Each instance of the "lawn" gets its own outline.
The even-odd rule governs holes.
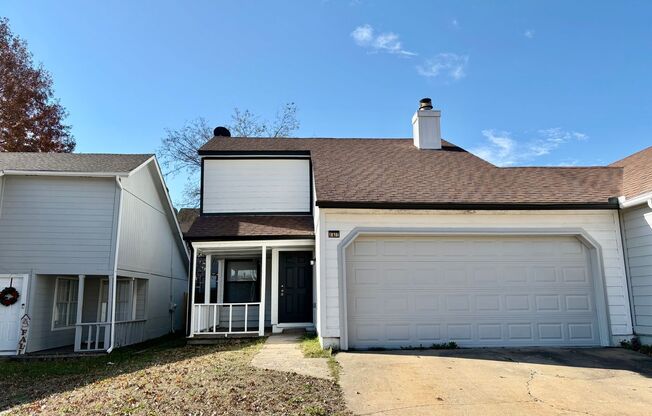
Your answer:
[[[334,379],[339,382],[340,367],[338,363],[335,359],[333,350],[331,348],[327,349],[322,349],[316,334],[306,334],[301,339],[300,347],[305,357],[310,358],[327,358],[329,368]]]
[[[118,350],[109,355],[70,360],[25,362],[5,361],[0,363],[3,373],[0,379],[0,411],[10,409],[10,414],[130,414],[139,415],[164,414],[241,415],[253,414],[316,415],[347,414],[339,386],[333,382],[294,374],[254,368],[248,363],[262,345],[263,340],[228,340],[218,345],[204,346],[186,346],[183,338],[168,338],[146,344]]]

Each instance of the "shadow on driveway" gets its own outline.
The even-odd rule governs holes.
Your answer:
[[[374,351],[375,354],[438,356],[465,359],[499,361],[586,368],[620,370],[624,370],[638,373],[644,376],[652,378],[652,358],[642,354],[620,348],[533,348],[486,348],[439,350],[398,350]],[[369,353],[364,350],[355,353]]]
[[[487,348],[481,349],[344,352],[338,354],[337,359],[342,367],[340,381],[349,409],[357,414],[399,415],[464,414],[525,414],[548,415],[581,413],[592,414],[647,414],[652,407],[652,357],[619,348]]]

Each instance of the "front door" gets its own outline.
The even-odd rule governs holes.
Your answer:
[[[0,277],[0,290],[9,287],[13,287],[19,292],[19,296],[17,302],[9,306],[0,305],[0,351],[10,351],[15,352],[18,346],[19,330],[21,314],[27,298],[27,293],[25,292],[26,284],[25,286],[26,277],[21,275],[4,275]]]
[[[308,251],[284,252],[282,250],[279,254],[279,308],[278,312],[279,318],[279,323],[303,323],[312,322],[312,267],[311,262],[312,256],[312,252]]]

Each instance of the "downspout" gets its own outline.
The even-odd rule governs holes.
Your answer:
[[[114,279],[113,285],[111,305],[111,334],[110,345],[106,353],[111,353],[114,348],[115,342],[115,321],[116,309],[117,287],[117,277],[118,259],[122,213],[122,203],[124,190],[119,176],[114,177],[119,190],[118,214],[115,251],[114,260],[113,274],[112,278]]]

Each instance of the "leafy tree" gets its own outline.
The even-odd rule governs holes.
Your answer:
[[[201,168],[201,159],[198,154],[198,149],[213,137],[213,129],[204,118],[199,118],[186,122],[182,127],[175,129],[166,129],[158,154],[159,159],[167,176],[176,176],[183,174],[188,178],[184,190],[184,198],[183,205],[191,207],[198,207],[200,199],[199,173]],[[291,137],[298,129],[300,124],[297,118],[297,106],[293,103],[286,103],[277,113],[273,121],[269,121],[261,118],[249,110],[234,109],[231,118],[231,122],[227,127],[231,133],[232,137],[263,137],[274,138]]]
[[[70,131],[70,126],[63,123],[67,113],[64,107],[53,97],[52,78],[42,65],[35,66],[32,59],[32,54],[28,51],[26,42],[12,33],[7,18],[0,18],[0,151],[11,152],[73,152],[76,143]]]

